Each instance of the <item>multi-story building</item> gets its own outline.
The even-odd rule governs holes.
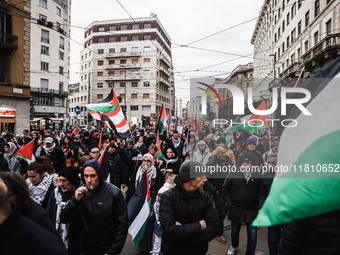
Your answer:
[[[253,67],[253,63],[249,63],[246,65],[240,65],[236,67],[228,77],[220,83],[225,84],[233,85],[239,88],[243,92],[244,96],[245,107],[246,109],[247,95],[248,87],[253,87],[253,78],[254,80],[253,73],[254,69]],[[236,117],[233,113],[233,97],[231,92],[227,89],[219,89],[219,93],[222,99],[223,106],[219,112],[219,117],[222,119],[226,119],[228,120],[233,119]],[[256,101],[255,95],[253,93],[253,101]]]
[[[86,104],[100,101],[106,98],[113,87],[117,97],[121,100],[120,104],[126,116],[128,122],[132,124],[142,124],[147,125],[150,121],[150,116],[155,113],[158,118],[164,103],[167,116],[174,114],[174,87],[172,66],[171,45],[170,38],[156,16],[146,18],[124,19],[92,22],[86,29],[84,47],[80,54],[80,93],[71,93],[69,100],[71,125],[74,125],[75,108],[77,104],[85,110],[80,113],[80,124],[88,124],[88,114],[85,108]]]
[[[30,17],[30,1],[15,1],[10,0],[6,1],[0,1],[0,132],[9,132],[17,134],[21,134],[24,129],[29,129],[30,103]]]
[[[274,27],[275,69],[280,79],[292,77],[298,77],[304,65],[305,71],[304,76],[307,77],[321,69],[326,64],[340,55],[340,2],[336,0],[307,0],[303,1],[299,1],[288,3],[290,1],[283,1],[276,7],[281,9],[280,15]]]
[[[182,109],[183,111],[182,103],[182,99],[178,98],[176,98],[175,101],[175,116],[180,117],[182,117]]]
[[[69,79],[70,45],[70,22],[71,0],[32,0],[31,5],[32,15],[31,34],[36,35],[31,37],[31,95],[34,106],[34,110],[31,122],[33,128],[50,128],[57,129],[66,127],[67,119],[67,100]]]
[[[269,84],[275,77],[274,69],[273,67],[274,63],[273,34],[273,28],[278,18],[278,13],[275,9],[276,4],[277,0],[265,0],[262,6],[259,14],[259,18],[255,26],[251,40],[251,44],[254,45],[254,60],[253,65],[254,67],[253,94],[256,101],[260,100],[261,94],[263,94],[263,91],[268,90]]]

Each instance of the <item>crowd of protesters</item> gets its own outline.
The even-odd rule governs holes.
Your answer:
[[[275,175],[273,171],[262,173],[260,168],[267,165],[271,170],[276,166],[280,140],[276,136],[272,137],[265,131],[259,131],[252,135],[243,130],[235,131],[231,139],[227,137],[223,129],[211,128],[207,125],[203,125],[199,134],[192,128],[184,130],[182,134],[175,130],[166,134],[157,141],[155,128],[131,128],[132,137],[125,139],[120,138],[116,132],[106,133],[103,129],[79,130],[76,135],[71,128],[66,133],[48,130],[32,131],[25,130],[21,136],[3,132],[0,139],[0,193],[1,211],[5,216],[5,224],[0,225],[0,235],[10,234],[12,225],[25,232],[15,235],[22,238],[20,245],[30,247],[35,251],[40,247],[32,247],[31,238],[25,239],[22,235],[32,233],[25,228],[32,227],[36,233],[36,241],[50,243],[42,245],[42,250],[49,254],[120,254],[124,246],[129,226],[127,205],[137,191],[142,179],[143,174],[147,173],[150,195],[150,216],[146,223],[144,232],[138,245],[139,249],[148,254],[207,254],[208,242],[215,238],[219,243],[226,243],[226,235],[224,231],[225,218],[231,221],[231,246],[223,251],[230,255],[234,254],[239,245],[239,235],[242,224],[246,226],[247,234],[246,255],[255,254],[257,239],[257,228],[251,225],[269,193]],[[281,236],[282,226],[268,227],[268,246],[270,255],[278,254],[281,240],[282,254],[317,254],[309,247],[289,245],[294,242],[289,239],[295,229],[288,228],[290,234]],[[203,175],[192,176],[190,169],[194,166],[212,166],[243,168],[247,170],[226,173],[224,177]],[[105,180],[102,165],[97,161],[108,146],[110,179]],[[33,159],[29,160],[15,153],[34,139]],[[14,255],[17,247],[8,247],[16,242],[7,236],[8,244],[3,250]],[[13,220],[15,217],[23,222],[23,226],[19,228]],[[248,171],[252,165],[258,167],[259,173]],[[338,242],[340,234],[336,233],[331,239]],[[327,216],[334,221],[337,217],[332,214]]]

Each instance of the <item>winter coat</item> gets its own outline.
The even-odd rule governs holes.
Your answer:
[[[284,225],[282,235],[280,250],[280,255],[340,255],[340,210],[335,211],[316,216],[294,221]]]
[[[99,177],[100,181],[99,185],[93,190],[88,190],[84,195],[81,200],[76,200],[73,195],[61,214],[61,222],[66,223],[72,222],[77,219],[79,219],[79,239],[78,237],[80,251],[87,254],[99,254],[103,253],[114,254],[120,254],[125,242],[128,228],[127,223],[127,207],[120,189],[113,185],[104,181],[102,170],[97,160],[90,160],[84,165],[86,166],[90,165],[95,169]],[[85,184],[85,182],[82,170],[82,179]]]
[[[205,166],[208,162],[209,158],[210,158],[211,154],[209,150],[208,146],[204,147],[206,148],[203,152],[198,149],[193,153],[193,160],[198,162]]]
[[[259,188],[259,183],[260,179],[251,177],[248,183],[244,177],[244,173],[240,172],[235,172],[233,173],[229,173],[228,177],[225,180],[223,187],[223,193],[225,201],[226,208],[230,209],[229,210],[228,215],[228,219],[233,222],[242,223],[252,223],[256,216],[258,212]]]
[[[135,158],[140,152],[139,150],[134,147],[133,146],[130,150],[128,147],[125,147],[123,150],[123,151],[131,160],[134,156]]]
[[[252,166],[257,166],[259,167],[264,165],[264,163],[263,158],[261,153],[255,150],[249,151],[251,150],[246,149],[244,150],[240,153],[239,159],[240,158],[242,158],[244,154],[248,153],[249,152],[253,154],[255,158],[255,162],[253,162]],[[241,166],[241,162],[238,161],[236,166],[239,167]]]
[[[53,166],[56,171],[57,172],[61,171],[65,166],[66,168],[66,160],[65,155],[63,151],[60,147],[56,146],[55,146],[54,150],[49,153],[49,155],[43,148],[41,151],[40,156],[47,155],[48,155],[50,159],[53,164]]]
[[[122,183],[128,185],[129,181],[128,174],[128,168],[121,158],[118,152],[109,155],[110,171],[110,182],[116,186],[120,189]]]
[[[182,161],[180,157],[178,156],[177,152],[173,146],[168,144],[163,150],[162,152],[164,159],[164,163],[161,167],[161,168],[172,169],[174,174],[178,174],[179,173],[179,169],[182,163]],[[166,152],[168,148],[171,148],[174,153],[174,156],[170,158],[168,157]]]
[[[205,191],[200,190],[189,192],[184,189],[180,178],[178,175],[175,179],[176,186],[173,188],[163,193],[160,202],[160,221],[163,233],[162,238],[162,251],[164,255],[171,254],[206,254],[208,247],[208,242],[213,239],[216,235],[218,227],[218,218],[210,197]],[[199,221],[204,219],[208,227],[203,231]],[[175,225],[176,221],[182,224],[180,225]]]
[[[259,209],[262,208],[263,205],[270,192],[271,186],[273,182],[273,178],[275,177],[275,173],[274,173],[268,172],[270,173],[267,173],[261,177],[259,187]]]

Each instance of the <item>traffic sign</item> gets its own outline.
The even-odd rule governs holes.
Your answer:
[[[80,106],[76,106],[75,108],[75,112],[78,116],[80,114],[81,110]]]
[[[207,107],[206,105],[207,109],[206,107],[206,113],[209,113],[211,110],[211,106],[209,102],[207,102]],[[202,104],[200,104],[200,110],[202,113]]]

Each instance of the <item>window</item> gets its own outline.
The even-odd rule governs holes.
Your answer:
[[[330,18],[330,20],[326,22],[326,34],[327,36],[331,34],[332,28],[331,24],[332,26],[331,22],[332,24],[331,20],[332,21]]]
[[[138,59],[132,59],[132,63],[138,63]]]
[[[294,28],[291,33],[291,42],[292,44],[295,40],[296,29]]]
[[[40,14],[39,15],[39,20],[43,22],[46,22],[47,20],[47,16]]]
[[[116,41],[116,37],[112,36],[110,37],[109,38],[109,42],[115,42]]]
[[[295,2],[291,8],[291,19],[293,19],[293,18],[296,14],[296,4]]]
[[[64,75],[64,67],[60,66],[59,67],[59,73],[60,75]]]
[[[97,98],[98,100],[102,100],[103,98],[103,94],[97,94]]]
[[[115,72],[113,71],[109,71],[108,75],[111,77],[115,75]]]
[[[132,52],[138,52],[138,47],[132,47]]]
[[[111,60],[110,58],[109,63],[109,65],[114,65],[115,64],[115,60]]]
[[[144,76],[149,75],[150,75],[150,70],[144,70],[143,73]]]
[[[49,63],[45,62],[41,62],[41,70],[46,71],[50,70],[49,69]]]
[[[120,82],[120,87],[125,87],[126,86],[126,82]]]
[[[300,60],[301,56],[301,50],[299,47],[297,50],[297,54],[298,62]]]
[[[314,4],[314,17],[317,17],[319,15],[320,11],[320,0],[316,0]]]
[[[39,0],[39,6],[44,8],[47,9],[47,0]]]
[[[103,26],[99,27],[98,28],[98,32],[104,32],[105,31],[105,27]]]
[[[143,37],[144,40],[151,40],[151,35],[147,34],[144,34]]]
[[[98,54],[103,54],[104,53],[104,49],[98,49]]]
[[[131,82],[131,87],[138,87],[138,82]]]
[[[278,41],[277,40],[277,33],[275,33],[274,38],[274,42]]]
[[[41,80],[40,84],[42,89],[46,89],[47,90],[48,89],[49,81],[48,79],[41,79]]]
[[[139,39],[139,35],[133,35],[132,37],[132,41],[138,41]]]
[[[299,10],[302,5],[302,0],[298,0],[298,8]]]
[[[125,77],[126,73],[125,71],[120,71],[120,77]]]
[[[59,58],[60,60],[64,60],[64,52],[60,51],[59,52]]]
[[[150,63],[150,58],[144,58],[144,63]]]
[[[123,53],[127,52],[127,49],[125,48],[120,48],[120,52]]]
[[[305,26],[306,28],[309,24],[309,17],[310,19],[309,14],[309,10],[305,15]]]
[[[111,25],[113,26],[109,26],[109,31],[116,31],[117,28],[116,25]]]
[[[64,41],[65,41],[63,37],[60,37],[60,43],[59,48],[64,49]]]
[[[282,43],[282,53],[284,53],[285,49],[285,43]]]
[[[147,106],[142,106],[142,111],[151,111],[151,106],[149,105],[145,105]]]
[[[56,7],[56,14],[59,16],[61,16],[61,9],[58,7]]]
[[[132,70],[131,73],[133,77],[135,77],[139,75],[139,74],[138,70]]]
[[[298,35],[300,35],[302,31],[302,24],[301,20],[298,24]]]
[[[120,64],[126,64],[126,59],[121,59],[120,62]]]
[[[292,54],[291,57],[291,63],[292,65],[295,61],[295,54]]]
[[[131,99],[137,99],[137,94],[131,94]]]
[[[97,72],[97,76],[99,77],[103,77],[103,72]]]
[[[41,46],[41,54],[48,55],[49,55],[49,47],[42,45]]]
[[[130,110],[133,111],[138,111],[138,106],[130,106]]]
[[[109,83],[108,84],[109,87],[114,87],[114,82],[111,82]]]
[[[307,52],[309,48],[308,47],[308,40],[306,40],[304,44],[305,48],[305,52]]]
[[[61,28],[61,24],[58,22],[56,22],[56,29],[59,31]]]
[[[290,13],[288,13],[287,16],[287,27],[289,25],[290,21]]]
[[[98,37],[97,40],[98,43],[105,43],[105,38],[103,37]]]
[[[150,87],[150,82],[148,81],[144,82],[143,81],[143,86],[146,87]]]
[[[127,41],[127,36],[121,36],[120,39],[121,42],[126,41]]]
[[[104,61],[102,60],[98,60],[97,62],[98,66],[102,66]]]
[[[144,52],[150,52],[151,51],[151,47],[149,46],[145,46],[144,48]]]
[[[280,38],[280,26],[278,29],[278,38]]]
[[[115,53],[115,48],[109,48],[109,53]]]
[[[314,34],[314,45],[316,45],[319,41],[319,34],[317,30]]]
[[[125,94],[120,94],[120,97],[123,99],[125,99]]]
[[[144,25],[144,29],[147,28],[151,28],[151,23],[145,23]]]
[[[282,0],[282,11],[286,10],[285,9],[285,0]]]
[[[139,29],[139,24],[133,24],[132,27],[132,29]]]
[[[97,83],[97,87],[99,88],[103,88],[103,83]]]
[[[41,30],[41,42],[48,43],[49,43],[49,31],[43,30]]]
[[[285,30],[285,20],[283,20],[282,23],[282,34]]]
[[[148,93],[144,94],[143,95],[143,99],[150,99],[150,94]]]
[[[278,50],[278,58],[280,58],[280,47]]]
[[[287,49],[289,46],[290,40],[289,39],[289,35],[286,40]]]
[[[128,29],[128,25],[124,24],[125,25],[121,25],[120,30],[127,30]]]

